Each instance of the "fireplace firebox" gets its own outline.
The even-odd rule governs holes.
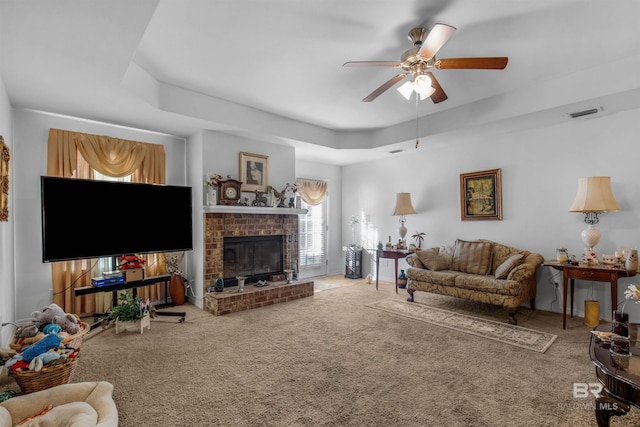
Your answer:
[[[284,266],[284,235],[269,235],[267,236],[224,237],[223,246],[223,275],[225,287],[238,285],[236,277],[241,276],[246,277],[246,283],[252,283],[262,280],[268,280],[271,275],[283,273]]]

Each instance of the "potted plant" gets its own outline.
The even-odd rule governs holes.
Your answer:
[[[152,312],[149,300],[143,302],[142,298],[133,295],[131,289],[121,294],[119,298],[120,303],[112,308],[110,317],[116,321],[116,334],[132,326],[136,328],[139,324],[141,334],[145,325],[148,329],[150,326],[150,319]]]
[[[421,245],[424,239],[424,236],[427,235],[423,232],[417,232],[411,236],[413,237],[411,238],[415,239],[415,240],[417,244],[417,250],[419,250],[421,249]]]

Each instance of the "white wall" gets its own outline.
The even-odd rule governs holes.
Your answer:
[[[410,192],[418,214],[407,217],[408,236],[419,230],[427,234],[423,247],[451,244],[458,238],[466,239],[485,238],[540,253],[547,259],[554,259],[556,247],[566,246],[572,254],[581,255],[583,249],[580,234],[585,227],[582,214],[567,212],[576,195],[578,178],[589,176],[611,176],[613,192],[622,208],[622,212],[601,214],[598,227],[602,232],[602,238],[596,249],[601,253],[612,253],[621,246],[640,247],[640,183],[637,164],[640,153],[636,139],[640,133],[640,110],[632,110],[612,115],[579,119],[550,127],[503,134],[480,133],[466,139],[454,139],[432,146],[428,138],[423,139],[418,150],[400,154],[393,158],[344,167],[342,217],[346,218],[355,213],[361,213],[371,231],[385,243],[389,235],[397,242],[397,218],[392,216],[396,192]],[[459,174],[464,173],[499,168],[502,172],[503,221],[460,221]],[[537,303],[539,309],[561,312],[561,289],[556,290],[553,281],[563,282],[559,273],[546,267],[539,269]],[[583,299],[595,299],[600,301],[601,318],[611,319],[609,285],[605,283],[578,281],[576,286],[575,307],[580,316],[583,312]],[[382,260],[380,268],[380,279],[393,280],[393,260]],[[623,293],[629,283],[640,283],[640,279],[624,278],[618,286],[618,302],[625,300]],[[640,320],[640,305],[625,309]],[[343,220],[342,233],[350,233],[349,225]],[[372,263],[365,262],[365,267],[371,269]],[[418,299],[429,300],[425,294]],[[401,260],[401,269],[407,266]]]
[[[50,264],[42,262],[41,238],[40,191],[40,176],[46,175],[46,162],[48,133],[50,128],[55,128],[110,136],[153,143],[164,144],[167,162],[166,167],[167,184],[178,185],[185,185],[185,140],[177,137],[116,126],[107,124],[21,110],[14,110],[13,188],[14,192],[15,252],[16,319],[28,318],[31,312],[51,303],[51,277]]]
[[[279,191],[283,189],[287,183],[292,183],[295,179],[295,148],[283,145],[262,142],[235,135],[211,131],[205,131],[202,151],[204,171],[201,182],[204,186],[204,175],[218,173],[225,179],[228,174],[234,179],[240,180],[239,175],[239,152],[245,152],[268,156],[268,185],[272,186]]]
[[[15,165],[11,158],[9,172],[9,221],[0,223],[0,323],[15,321],[15,279],[14,264],[15,260],[14,245],[14,221],[16,213],[14,203],[14,185],[13,181]],[[0,134],[9,148],[10,156],[13,156],[13,137],[12,112],[8,95],[4,83],[0,77]],[[0,328],[0,347],[7,347],[12,337],[12,328]]]

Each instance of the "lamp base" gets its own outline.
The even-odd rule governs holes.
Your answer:
[[[581,234],[582,239],[587,249],[593,250],[598,243],[601,237],[601,234],[598,228],[591,224],[589,224],[587,229],[583,230]]]
[[[407,227],[402,223],[398,228],[398,233],[401,241],[404,241],[405,237],[407,233]]]

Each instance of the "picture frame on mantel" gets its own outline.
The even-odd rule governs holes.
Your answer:
[[[489,170],[460,174],[460,188],[461,220],[502,220],[501,168]]]
[[[9,217],[8,205],[9,197],[9,162],[10,158],[8,146],[6,145],[2,136],[0,136],[0,221],[8,221]]]
[[[240,181],[242,181],[241,191],[246,192],[253,192],[257,191],[262,193],[267,192],[268,182],[268,156],[257,154],[244,152],[240,152],[239,165],[239,171]]]

